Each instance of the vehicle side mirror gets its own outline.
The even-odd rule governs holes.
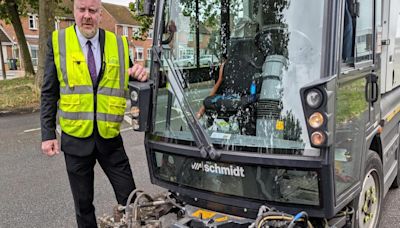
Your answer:
[[[152,101],[152,93],[153,81],[149,80],[145,82],[131,81],[129,83],[129,87],[131,106],[130,112],[131,118],[131,123],[133,130],[142,132],[149,130],[149,123],[151,111]]]

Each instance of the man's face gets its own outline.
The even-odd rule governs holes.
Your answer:
[[[74,0],[74,18],[79,30],[85,38],[89,39],[93,37],[96,33],[101,19],[101,0]]]

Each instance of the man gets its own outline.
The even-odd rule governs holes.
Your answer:
[[[135,187],[128,158],[125,152],[119,130],[125,110],[126,104],[125,94],[128,90],[127,86],[129,77],[139,81],[147,81],[147,75],[143,67],[137,64],[128,69],[132,64],[129,59],[127,41],[125,37],[118,37],[113,33],[99,29],[99,25],[101,17],[101,0],[74,0],[74,16],[76,24],[60,31],[54,31],[48,44],[49,48],[46,60],[46,66],[42,88],[41,103],[42,151],[48,156],[59,154],[59,148],[55,133],[57,106],[59,110],[59,119],[62,132],[61,139],[61,149],[64,153],[67,171],[75,205],[76,216],[78,227],[97,227],[93,199],[94,166],[97,160],[112,184],[118,203],[125,205],[128,196]]]

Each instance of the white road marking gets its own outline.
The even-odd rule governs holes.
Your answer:
[[[42,129],[40,128],[35,128],[31,129],[25,130],[22,132],[27,133],[36,131],[40,131]]]

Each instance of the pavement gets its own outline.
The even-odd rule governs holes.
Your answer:
[[[20,77],[24,77],[25,73],[25,71],[19,70],[7,70],[6,73],[6,80],[8,79],[12,79]],[[1,69],[0,72],[0,80],[4,80],[3,75]]]
[[[72,228],[76,227],[74,212],[74,206],[67,176],[63,154],[52,157],[48,157],[42,154],[40,148],[40,128],[39,113],[29,113],[31,114],[13,115],[0,117],[0,224],[0,228],[6,228],[10,227],[17,228],[31,227],[58,228]],[[126,152],[129,158],[137,188],[143,189],[151,195],[165,190],[151,184],[147,164],[146,154],[143,143],[144,139],[144,134],[140,132],[134,132],[127,123],[123,123],[121,134],[123,138]],[[116,202],[112,187],[106,176],[98,164],[95,167],[94,202],[97,217],[106,214],[111,215]]]

